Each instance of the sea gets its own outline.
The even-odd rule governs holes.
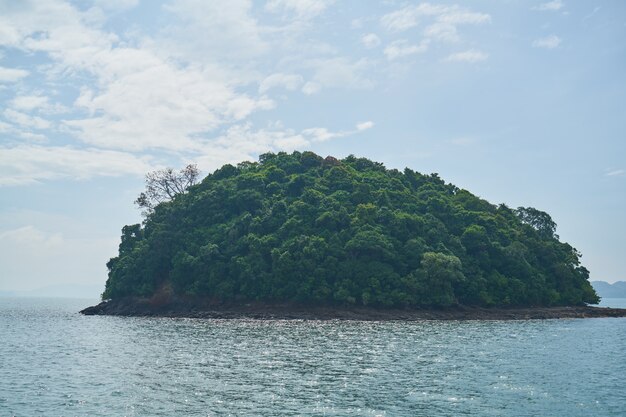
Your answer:
[[[564,319],[515,321],[434,321],[404,322],[220,320],[83,316],[77,312],[98,300],[26,298],[0,298],[0,416],[433,416],[626,416],[626,318]],[[626,308],[626,299],[604,299],[603,305]]]

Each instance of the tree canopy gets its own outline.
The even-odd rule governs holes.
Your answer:
[[[599,301],[588,280],[589,272],[580,263],[580,253],[555,235],[556,226],[548,214],[532,208],[512,209],[502,204],[497,206],[442,180],[437,174],[424,175],[407,168],[402,172],[367,159],[350,156],[341,160],[331,157],[323,158],[311,152],[262,154],[258,161],[222,166],[199,183],[154,205],[142,225],[124,226],[118,255],[108,262],[109,275],[103,295],[105,299],[129,296],[150,296],[165,288],[181,295],[207,297],[216,300],[238,302],[252,301],[289,302],[323,305],[364,305],[380,307],[432,308],[457,305],[488,306],[525,306],[574,305]]]

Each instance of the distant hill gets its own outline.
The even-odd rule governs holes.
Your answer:
[[[591,283],[594,288],[600,297],[605,298],[626,298],[626,281],[619,281],[612,284],[602,281],[592,281]]]

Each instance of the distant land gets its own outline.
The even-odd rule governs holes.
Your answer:
[[[102,285],[84,284],[57,284],[38,288],[33,290],[23,291],[0,291],[0,297],[41,297],[64,298],[86,298],[95,299],[99,298],[102,291]]]
[[[146,191],[135,201],[147,217],[142,224],[123,226],[118,254],[107,262],[109,273],[103,295],[105,303],[84,313],[132,315],[157,314],[196,314],[195,310],[259,308],[261,314],[299,316],[298,309],[325,311],[338,317],[346,310],[463,310],[462,316],[478,316],[475,309],[520,309],[516,317],[528,317],[525,308],[582,307],[599,301],[589,282],[589,272],[580,262],[580,253],[557,236],[555,223],[548,214],[531,207],[510,208],[503,204],[495,205],[441,179],[437,174],[424,175],[412,170],[387,169],[380,163],[351,155],[343,159],[322,157],[311,152],[262,154],[257,162],[242,162],[235,166],[227,164],[198,182],[198,170],[191,164],[179,172],[167,168],[146,175]],[[561,308],[541,317],[567,317],[569,310]],[[600,313],[590,310],[579,311],[581,317]]]
[[[626,281],[618,281],[612,284],[608,283],[604,281],[592,281],[591,283],[596,292],[600,297],[605,298],[626,298]]]

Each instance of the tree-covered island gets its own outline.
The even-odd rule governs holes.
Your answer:
[[[503,204],[494,205],[441,179],[437,174],[424,175],[407,168],[402,172],[364,158],[350,156],[341,160],[308,152],[262,154],[258,161],[224,166],[197,183],[188,180],[185,188],[151,204],[149,195],[143,194],[137,202],[147,210],[144,223],[123,227],[118,255],[107,263],[109,273],[102,299],[177,297],[210,300],[216,303],[288,303],[307,306],[335,306],[369,308],[434,309],[461,306],[490,307],[577,306],[599,301],[588,280],[589,272],[580,263],[580,253],[555,234],[556,226],[548,214],[532,208],[512,209]]]

